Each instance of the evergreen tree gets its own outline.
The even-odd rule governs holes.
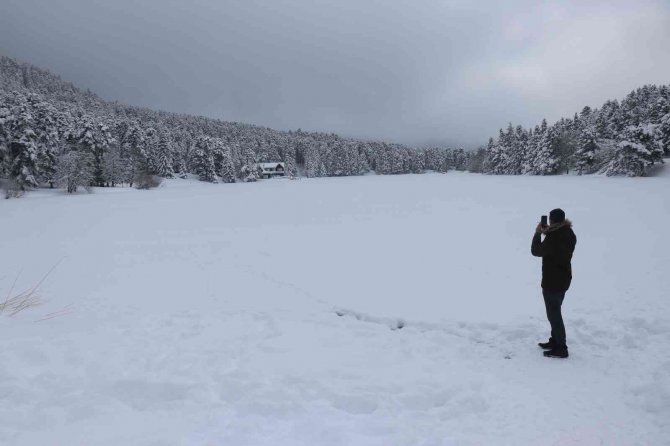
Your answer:
[[[295,178],[298,174],[298,168],[296,160],[296,151],[294,146],[288,145],[281,154],[282,158],[281,158],[285,165],[285,175],[290,178]]]
[[[507,129],[499,140],[501,152],[501,162],[499,168],[499,173],[507,175],[513,175],[517,173],[518,167],[521,163],[519,156],[520,152],[517,141],[514,127],[509,122]]]
[[[468,159],[465,151],[461,148],[454,150],[453,155],[454,169],[460,171],[466,170],[467,164]]]
[[[321,161],[320,151],[313,145],[309,145],[305,152],[305,174],[308,178],[322,176],[323,170],[326,169],[319,168],[323,165]]]
[[[569,173],[570,169],[575,168],[576,158],[576,152],[579,146],[579,139],[583,128],[582,121],[574,122],[563,118],[549,129],[552,136],[552,144],[554,149],[554,153],[558,160],[557,172],[562,172]],[[590,129],[595,126],[589,123]]]
[[[26,98],[22,96],[18,96],[19,103],[10,113],[12,114],[6,120],[6,126],[8,123],[8,129],[9,139],[6,151],[5,158],[6,170],[10,178],[13,178],[20,190],[24,191],[30,188],[38,186],[38,158],[39,152],[38,143],[38,136],[34,130],[35,123],[28,104]]]
[[[576,169],[580,175],[586,173],[592,173],[595,161],[596,151],[598,150],[598,146],[596,142],[595,129],[587,127],[582,130],[579,141],[579,145],[575,154]]]
[[[157,159],[156,173],[162,177],[169,178],[173,177],[174,173],[173,169],[172,150],[171,142],[166,135],[161,135],[158,142],[156,155]]]
[[[118,184],[121,184],[125,182],[129,182],[127,176],[127,169],[125,164],[122,159],[118,148],[114,148],[104,153],[102,165],[103,171],[103,175],[109,186],[114,187]]]
[[[210,138],[206,136],[199,136],[196,140],[192,153],[191,160],[191,168],[192,172],[199,176],[201,181],[216,182],[216,172],[214,163],[212,142]]]
[[[38,95],[32,94],[28,98],[34,122],[34,126],[37,136],[37,142],[38,150],[36,163],[38,179],[38,183],[48,183],[52,188],[55,182],[56,160],[60,150],[61,138],[61,133],[66,125],[62,114],[49,103],[41,99]]]
[[[546,120],[543,119],[537,136],[537,144],[534,150],[535,155],[531,165],[531,173],[537,175],[551,175],[557,173],[559,162],[554,152],[552,137],[550,129],[548,128]]]
[[[509,138],[510,144],[507,174],[518,175],[522,173],[526,154],[528,150],[528,143],[529,135],[519,124],[514,130],[514,132],[509,134]]]
[[[655,127],[649,124],[641,125],[627,127],[620,135],[617,146],[617,150],[614,158],[605,169],[605,173],[609,176],[617,175],[634,176],[644,176],[648,167],[652,165],[656,162],[662,161],[662,150],[657,146],[654,136]]]
[[[409,149],[408,152],[409,167],[408,165],[409,172],[416,174],[423,173],[425,170],[425,155],[423,150],[415,149]]]
[[[608,99],[602,107],[600,111],[595,118],[596,132],[600,138],[609,139],[614,139],[616,136],[622,129],[620,113],[620,106],[618,100],[610,101]]]
[[[84,160],[90,164],[91,181],[90,185],[105,186],[105,180],[103,172],[103,158],[105,153],[110,147],[114,143],[114,139],[109,128],[105,123],[96,121],[96,118],[90,115],[84,115],[74,122],[75,127],[69,136],[69,145],[79,152],[84,152],[90,155],[85,157],[82,155],[77,159]]]
[[[467,171],[474,173],[484,173],[484,166],[487,154],[487,151],[485,147],[479,147],[475,152],[471,153],[467,161]]]
[[[140,176],[150,174],[150,167],[149,156],[147,148],[147,137],[145,132],[138,122],[134,121],[124,124],[123,137],[121,144],[121,158],[127,163],[126,180],[132,188],[135,178]]]
[[[521,174],[530,175],[535,173],[535,161],[537,157],[538,151],[540,144],[540,138],[541,134],[539,126],[536,126],[534,130],[530,131],[528,137],[525,151],[521,168]]]
[[[260,175],[257,163],[256,157],[253,151],[249,146],[243,149],[242,159],[244,160],[240,171],[240,178],[245,182],[256,182],[260,177]]]
[[[233,161],[232,153],[231,148],[225,147],[222,153],[221,168],[219,172],[219,175],[224,183],[235,183],[235,169]]]
[[[501,128],[500,131],[498,140],[494,141],[491,137],[487,147],[488,155],[485,161],[484,166],[485,173],[497,175],[505,174],[505,167],[506,155],[501,141],[505,141],[505,136]]]

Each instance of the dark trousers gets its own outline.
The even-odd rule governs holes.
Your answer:
[[[566,334],[563,320],[561,312],[561,308],[565,295],[565,291],[555,291],[543,289],[543,294],[546,310],[547,317],[551,325],[551,339],[557,346],[566,347]]]

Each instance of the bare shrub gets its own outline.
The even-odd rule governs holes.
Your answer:
[[[163,179],[159,176],[153,175],[147,173],[143,173],[136,176],[135,181],[135,187],[138,189],[150,189],[158,187],[162,183]]]
[[[15,287],[20,275],[19,271],[3,302],[0,303],[0,314],[6,314],[9,316],[13,316],[24,310],[40,305],[42,302],[38,293],[39,288],[60,262],[56,263],[35,286],[17,294],[14,294]]]
[[[5,313],[9,316],[13,316],[26,309],[40,305],[41,301],[36,289],[32,288],[12,297],[8,296],[4,302],[0,306],[0,315]]]

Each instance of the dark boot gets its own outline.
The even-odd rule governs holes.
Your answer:
[[[538,343],[538,346],[543,349],[545,350],[549,350],[553,349],[556,345],[554,341],[550,338],[548,342],[542,343]]]
[[[561,358],[568,358],[569,355],[568,350],[566,346],[553,346],[555,347],[547,351],[543,352],[544,357]]]

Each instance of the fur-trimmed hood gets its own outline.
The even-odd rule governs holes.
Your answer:
[[[565,219],[564,221],[557,223],[549,225],[547,228],[542,231],[542,233],[547,234],[558,230],[564,227],[568,227],[570,228],[572,227],[572,223],[569,219]]]

